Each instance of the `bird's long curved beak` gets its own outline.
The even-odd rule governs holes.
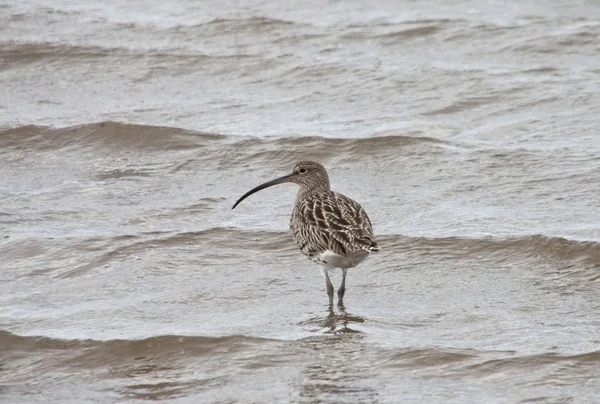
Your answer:
[[[235,204],[233,205],[232,210],[241,202],[249,196],[259,191],[272,186],[283,183],[291,181],[292,175],[293,174],[289,174],[279,178],[269,181],[258,186],[252,189],[239,198]]]

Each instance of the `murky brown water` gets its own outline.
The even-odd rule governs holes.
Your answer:
[[[585,403],[599,401],[600,362],[600,3],[593,1],[386,1],[276,2],[258,1],[88,2],[26,0],[0,5],[0,397],[2,403],[120,403],[164,400],[175,403],[531,403]],[[349,272],[344,311],[328,312],[324,282],[317,267],[297,251],[286,228],[297,188],[289,184],[257,193],[232,212],[231,204],[253,185],[286,173],[301,158],[317,159],[328,167],[333,188],[361,202],[371,217],[383,251]]]

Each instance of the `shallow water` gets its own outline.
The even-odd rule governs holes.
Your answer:
[[[0,5],[0,230],[0,397],[3,402],[35,403],[167,401],[177,403],[321,402],[418,403],[594,402],[600,393],[600,303],[597,297],[600,277],[600,138],[600,6],[595,2],[367,2],[301,2],[291,6],[275,2],[123,2],[79,3],[51,0]],[[359,201],[369,214],[382,251],[349,272],[345,308],[328,309],[324,282],[316,265],[304,258],[295,248],[287,228],[296,188],[287,184],[255,194],[231,212],[233,202],[253,186],[289,172],[298,159],[318,159],[328,168],[333,188]]]

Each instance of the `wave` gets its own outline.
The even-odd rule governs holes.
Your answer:
[[[539,235],[500,238],[496,237],[469,238],[463,237],[443,237],[439,238],[423,237],[412,237],[400,235],[383,235],[378,237],[378,241],[382,248],[382,252],[412,251],[416,254],[423,254],[447,252],[457,255],[472,255],[476,256],[484,254],[488,256],[496,254],[508,258],[513,254],[538,258],[573,260],[583,259],[600,265],[600,242],[589,240],[585,241]],[[219,245],[239,249],[287,250],[294,247],[287,247],[291,240],[288,232],[256,231],[241,230],[236,228],[219,227],[197,232],[178,233],[167,236],[163,239],[162,243],[174,243],[187,242],[191,240],[211,243],[219,239]]]
[[[530,235],[528,236],[500,238],[496,237],[468,238],[457,237],[435,238],[408,238],[400,236],[385,236],[379,238],[379,244],[385,249],[386,244],[398,246],[404,250],[413,249],[418,253],[425,253],[429,252],[436,253],[447,251],[457,255],[484,255],[488,257],[497,255],[500,259],[510,259],[515,254],[537,258],[570,260],[577,259],[583,259],[600,264],[600,242],[571,240],[565,238],[540,235]]]
[[[499,261],[528,258],[537,261],[550,260],[571,261],[581,262],[595,266],[600,266],[600,242],[594,241],[579,241],[541,235],[502,238],[492,237],[474,238],[452,237],[435,238],[423,237],[411,237],[399,235],[383,235],[378,237],[379,244],[382,248],[381,255],[385,256],[397,253],[416,255],[428,255],[447,256],[453,259],[457,257],[484,257],[488,259],[493,258]],[[207,230],[201,233],[203,237],[209,236],[221,240],[229,247],[238,249],[291,251],[295,249],[287,232],[259,232],[220,228]],[[192,237],[202,237],[198,234]]]
[[[117,339],[105,340],[83,339],[61,339],[42,336],[23,336],[0,329],[0,353],[7,358],[16,357],[21,358],[25,355],[49,355],[61,354],[60,363],[96,367],[131,361],[138,362],[143,359],[150,359],[164,361],[175,361],[179,358],[197,357],[226,354],[232,355],[245,350],[265,353],[261,347],[269,346],[277,352],[281,349],[287,349],[301,356],[306,346],[323,345],[328,346],[331,342],[331,337],[309,337],[294,341],[238,335],[232,335],[216,337],[177,335],[162,335],[138,339]],[[485,351],[474,349],[460,349],[433,346],[397,349],[380,347],[379,358],[373,366],[385,368],[437,369],[442,364],[446,367],[460,368],[462,372],[473,373],[483,376],[568,362],[577,364],[596,363],[600,362],[600,351],[594,351],[571,354],[548,352],[526,355],[519,355],[514,351]]]
[[[192,49],[183,49],[179,47],[165,45],[148,48],[139,48],[108,44],[104,45],[74,44],[38,41],[40,42],[31,41],[23,42],[12,41],[4,42],[0,41],[0,58],[5,69],[15,68],[17,69],[29,64],[40,63],[47,65],[67,65],[85,60],[90,61],[102,61],[110,57],[133,60],[143,59],[155,66],[161,67],[167,65],[171,69],[183,66],[197,65],[208,61],[238,59],[248,56],[241,54],[230,55],[226,54],[209,54]]]
[[[595,24],[578,24],[567,31],[558,33],[539,35],[535,35],[523,37],[518,40],[500,48],[499,51],[506,52],[514,51],[515,52],[540,53],[565,54],[569,55],[574,53],[575,48],[579,54],[585,46],[595,50],[600,32],[599,27]]]
[[[215,337],[173,335],[164,335],[132,340],[121,339],[107,340],[79,339],[60,339],[41,336],[22,336],[0,329],[0,354],[10,354],[45,351],[65,351],[72,350],[81,351],[84,358],[108,361],[115,359],[130,357],[138,357],[146,355],[159,355],[167,353],[179,353],[183,351],[187,354],[196,355],[203,355],[226,347],[228,351],[237,351],[249,346],[258,345],[269,342],[278,342],[278,340],[240,335],[235,335]]]
[[[309,24],[296,22],[294,21],[274,18],[263,16],[256,16],[245,18],[216,18],[199,24],[189,25],[179,25],[173,28],[169,28],[170,31],[185,32],[191,32],[198,33],[199,30],[203,32],[210,31],[220,35],[231,33],[239,34],[240,32],[255,33],[260,33],[274,29],[281,28],[287,29],[293,26],[310,26]]]
[[[450,253],[456,256],[477,256],[485,254],[488,258],[496,254],[509,259],[512,254],[537,258],[572,260],[586,260],[600,265],[600,242],[594,241],[571,240],[566,238],[537,235],[504,238],[494,237],[469,238],[465,237],[414,237],[399,235],[380,235],[377,240],[382,247],[381,254],[411,251],[415,254],[431,254]],[[133,251],[137,251],[158,246],[195,245],[218,246],[222,249],[280,251],[295,251],[290,234],[286,231],[245,230],[232,227],[216,227],[203,230],[188,232],[148,232],[135,235],[120,235],[110,238],[98,237],[77,239],[93,246],[99,243],[121,245],[118,249],[107,252],[110,256]],[[11,243],[27,242],[27,240],[4,243],[7,249]],[[223,203],[223,199],[213,199],[214,203]],[[76,239],[72,239],[70,244],[75,244]],[[63,243],[59,239],[56,243]],[[230,208],[228,203],[225,207]]]
[[[592,241],[578,241],[540,235],[520,237],[498,238],[491,237],[477,238],[446,237],[442,238],[411,237],[399,235],[384,235],[377,238],[381,249],[379,262],[386,266],[387,257],[403,256],[407,259],[434,258],[438,260],[449,260],[464,259],[493,261],[498,263],[507,262],[541,262],[552,263],[551,268],[564,268],[564,275],[588,268],[580,275],[593,280],[598,276],[597,270],[600,266],[600,242]],[[30,247],[30,243],[50,245],[62,250],[73,250],[82,249],[88,253],[93,250],[97,252],[84,263],[74,267],[62,268],[57,276],[61,278],[77,277],[111,261],[124,259],[147,250],[157,248],[190,247],[206,251],[206,256],[216,259],[226,258],[234,251],[246,251],[255,253],[261,251],[292,256],[298,253],[288,231],[252,231],[229,227],[217,227],[200,231],[186,232],[150,232],[133,235],[128,234],[109,237],[77,238],[62,239],[46,240],[18,240],[6,242],[0,251],[22,250]],[[220,200],[214,202],[222,205]]]
[[[365,138],[332,138],[312,136],[268,137],[267,138],[231,136],[171,127],[142,125],[108,121],[60,128],[30,125],[0,130],[0,148],[10,150],[17,149],[21,151],[41,151],[100,147],[108,149],[166,150],[197,149],[212,146],[211,153],[203,156],[224,164],[247,163],[266,157],[272,165],[275,160],[285,164],[304,158],[322,159],[339,155],[363,157],[376,155],[378,159],[397,156],[402,148],[416,146],[440,146],[448,143],[432,137],[425,136],[422,132],[397,133],[389,132],[373,137]]]
[[[545,366],[567,363],[571,366],[600,362],[600,351],[593,351],[575,354],[562,354],[554,352],[549,352],[527,355],[519,355],[514,351],[483,351],[472,349],[456,349],[431,347],[424,349],[403,349],[399,351],[389,353],[381,365],[386,368],[431,369],[440,370],[440,364],[447,370],[450,366],[460,373],[472,374],[477,377],[483,377],[519,371],[533,371]]]
[[[565,355],[552,352],[540,354],[517,356],[506,358],[494,359],[475,364],[468,367],[468,371],[473,371],[480,375],[488,375],[521,370],[535,370],[541,366],[567,362],[569,366],[581,365],[589,362],[596,363],[600,362],[600,351],[591,351],[591,352],[569,355]]]
[[[352,31],[341,35],[341,39],[354,41],[367,40],[381,40],[383,44],[389,44],[421,37],[427,37],[443,31],[446,27],[442,21],[436,21],[432,23],[432,21],[416,21],[411,23],[387,24],[381,24],[375,27],[362,25],[358,26],[351,26]],[[383,31],[378,33],[374,28],[378,28]]]
[[[197,57],[211,58],[214,56],[198,52],[194,47],[181,46],[182,41],[186,43],[192,38],[217,36],[221,37],[228,34],[238,35],[242,33],[253,36],[264,34],[268,35],[277,30],[293,30],[289,33],[294,34],[293,27],[306,27],[310,24],[257,16],[246,18],[217,18],[197,24],[189,25],[162,26],[153,24],[113,22],[102,20],[110,31],[142,35],[146,40],[142,46],[134,41],[130,43],[124,42],[119,43],[94,41],[94,44],[69,38],[51,40],[47,39],[37,40],[8,40],[0,41],[0,58],[3,62],[3,67],[19,66],[43,60],[49,63],[59,63],[71,57],[79,59],[132,56],[144,58],[166,56],[176,56],[175,64],[180,58]],[[166,44],[162,40],[165,35],[176,38],[181,36],[178,46]],[[236,54],[237,58],[245,55]]]
[[[94,46],[82,46],[64,45],[52,43],[32,42],[22,42],[11,41],[7,42],[0,42],[0,58],[5,66],[5,68],[18,67],[28,64],[38,62],[44,60],[52,60],[58,57],[63,58],[70,56],[80,58],[103,57],[109,54],[109,50],[105,48]]]
[[[102,146],[110,149],[117,148],[128,148],[156,150],[168,150],[194,148],[201,147],[204,143],[223,139],[224,136],[169,127],[140,125],[108,121],[98,123],[88,124],[59,128],[30,125],[0,130],[0,147],[5,148],[35,151],[41,151],[78,148],[92,146]]]

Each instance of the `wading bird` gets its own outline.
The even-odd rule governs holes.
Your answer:
[[[294,168],[292,173],[257,186],[246,193],[233,205],[232,209],[249,196],[263,189],[279,184],[290,182],[300,186],[290,220],[290,226],[292,237],[302,253],[313,261],[322,265],[321,271],[325,279],[330,307],[333,303],[334,288],[329,277],[329,271],[339,267],[342,271],[342,281],[337,293],[339,306],[343,305],[347,270],[358,265],[372,253],[380,250],[374,236],[371,222],[363,208],[355,201],[339,193],[332,191],[326,169],[320,163],[313,161],[300,161]]]

